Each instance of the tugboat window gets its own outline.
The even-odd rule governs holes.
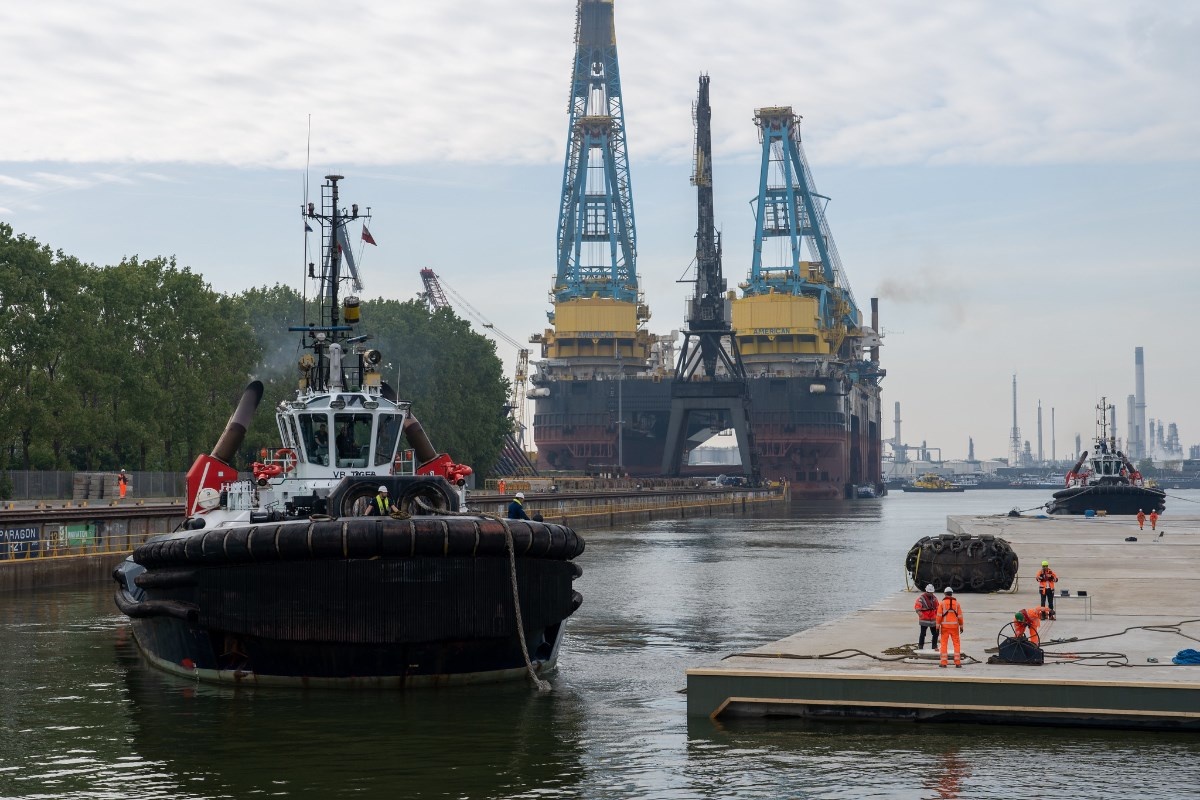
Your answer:
[[[327,466],[329,462],[329,444],[328,419],[325,414],[304,414],[299,415],[301,431],[301,437],[304,444],[308,462]]]
[[[371,439],[372,416],[368,414],[358,414],[340,413],[335,415],[335,435],[336,466],[349,468],[366,467]]]
[[[402,419],[400,415],[380,415],[375,447],[374,465],[377,466],[391,463],[395,452],[401,430],[401,423]]]

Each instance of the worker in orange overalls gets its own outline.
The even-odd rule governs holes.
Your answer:
[[[1014,614],[1014,634],[1019,638],[1025,635],[1027,628],[1029,632],[1028,639],[1034,645],[1040,645],[1039,627],[1041,620],[1048,618],[1054,621],[1055,615],[1053,610],[1039,607],[1020,610]]]
[[[940,601],[937,611],[937,620],[940,633],[940,667],[947,668],[947,647],[950,639],[953,639],[954,649],[954,659],[956,668],[961,668],[961,650],[960,635],[964,628],[964,616],[960,605],[953,595],[953,587],[947,587],[944,591],[944,598]]]
[[[1142,509],[1139,509],[1137,515],[1137,519],[1139,526],[1139,530],[1144,530],[1144,524],[1146,519],[1146,515]]]
[[[126,497],[128,485],[128,481],[125,470],[121,469],[118,476],[119,498],[123,499]]]
[[[498,481],[498,492],[502,495],[506,493],[506,482],[503,478]]]
[[[1058,578],[1055,572],[1050,569],[1049,562],[1044,559],[1041,569],[1036,577],[1039,585],[1040,605],[1047,607],[1052,610],[1054,609],[1054,602],[1055,588]]]
[[[1149,516],[1150,521],[1152,526],[1152,531],[1156,529],[1156,524],[1159,517],[1157,510],[1152,510]]]

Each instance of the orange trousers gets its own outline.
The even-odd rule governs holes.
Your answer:
[[[947,653],[947,646],[950,639],[953,639],[954,649],[954,661],[956,665],[961,663],[961,655],[960,632],[958,627],[956,625],[948,627],[942,626],[939,645],[940,649],[940,663],[945,666],[948,662]]]
[[[122,499],[126,497],[127,487],[126,483],[122,482],[119,485],[119,495]]]

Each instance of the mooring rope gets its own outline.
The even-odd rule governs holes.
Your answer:
[[[521,649],[531,682],[538,691],[545,691],[550,689],[550,684],[538,677],[529,655],[523,624],[519,594],[514,540],[507,519],[499,519],[504,528],[506,545],[509,555],[511,583],[514,603],[515,617]]]

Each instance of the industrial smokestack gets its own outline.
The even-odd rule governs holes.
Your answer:
[[[1127,419],[1126,452],[1130,458],[1135,458],[1134,449],[1137,443],[1135,400],[1135,396],[1131,394],[1127,396]]]
[[[903,445],[901,434],[901,422],[900,403],[898,400],[895,404],[894,433],[893,448],[897,464],[902,464],[907,462],[907,452]]]
[[[1057,462],[1056,449],[1056,433],[1055,410],[1053,406],[1051,409],[1051,461],[1055,463]]]
[[[1039,465],[1044,463],[1043,434],[1042,413],[1042,407],[1041,402],[1039,399],[1037,410],[1037,461]]]
[[[1017,381],[1015,373],[1012,380],[1012,402],[1013,422],[1010,434],[1010,466],[1019,466],[1022,462],[1022,447],[1020,431],[1018,426],[1017,407]]]
[[[872,329],[878,338],[880,332],[879,323],[879,309],[877,296],[870,298],[871,310],[871,323]],[[877,346],[870,349],[870,357],[871,361],[879,363],[879,348]]]
[[[1136,423],[1135,432],[1137,437],[1136,444],[1130,442],[1129,449],[1137,459],[1146,458],[1149,452],[1147,438],[1145,384],[1144,361],[1144,354],[1143,347],[1135,347],[1135,405]]]

